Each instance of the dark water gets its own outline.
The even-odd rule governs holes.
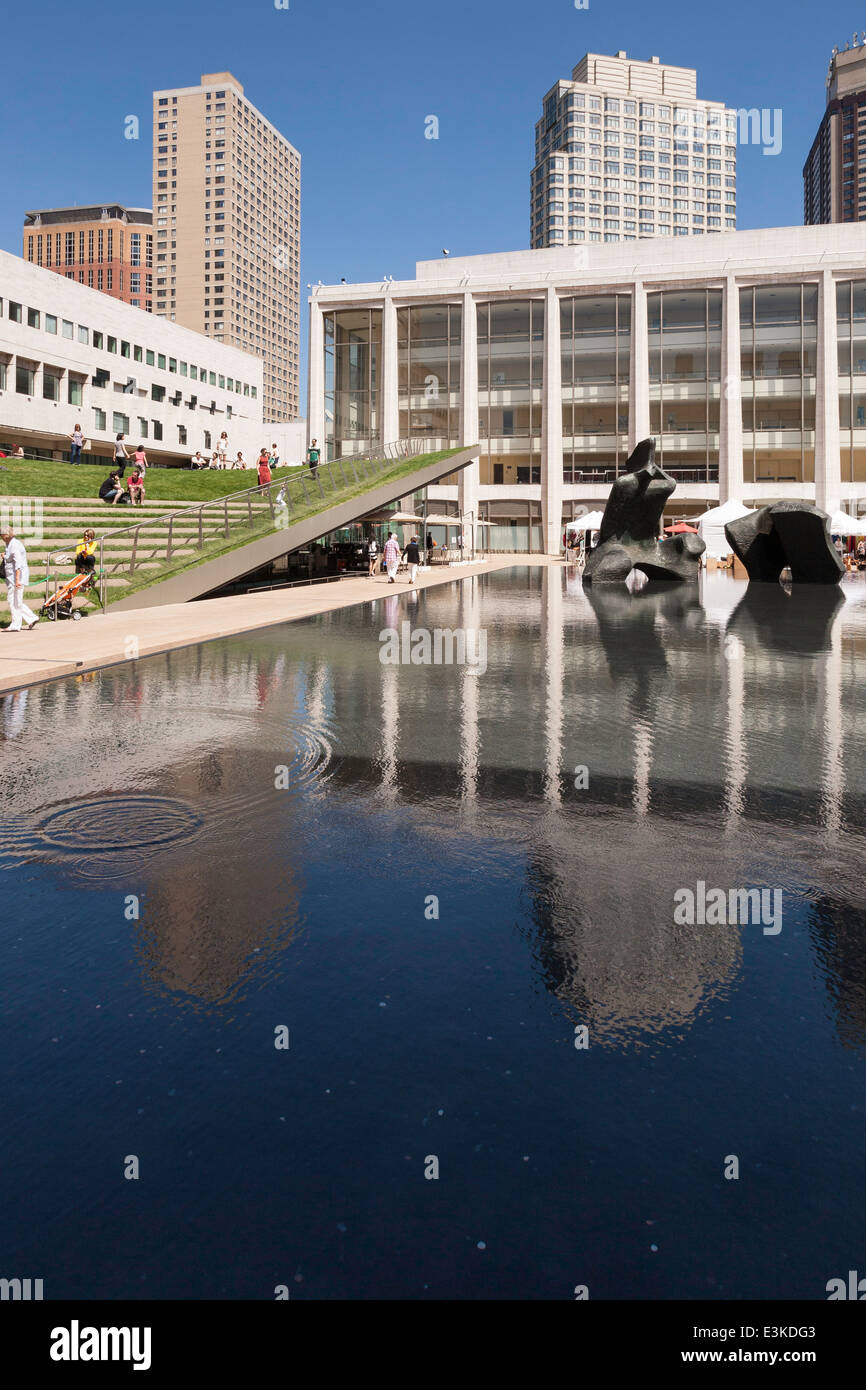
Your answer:
[[[694,593],[584,595],[571,574],[513,571],[184,651],[7,697],[3,703],[1,1276],[44,1278],[45,1298],[270,1298],[281,1283],[297,1298],[570,1298],[579,1283],[595,1298],[826,1298],[826,1280],[866,1266],[863,1165],[866,1136],[866,921],[863,904],[866,587],[851,579],[840,593],[755,594],[723,576]],[[379,630],[407,620],[417,627],[484,629],[487,667],[381,664]],[[782,892],[783,926],[676,924],[673,894],[700,881],[721,889],[761,887]],[[289,1050],[273,1046],[280,1025],[289,1028]],[[123,1177],[133,1154],[141,1177]]]

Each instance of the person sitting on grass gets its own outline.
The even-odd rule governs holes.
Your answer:
[[[99,498],[109,505],[117,505],[125,493],[121,484],[119,472],[111,472],[103,482],[99,490]]]
[[[75,574],[92,573],[95,567],[96,534],[93,529],[89,528],[84,531],[82,541],[77,544],[75,551]]]
[[[127,486],[130,493],[132,504],[142,506],[145,491],[144,476],[139,465],[136,464],[132,472],[127,480]]]

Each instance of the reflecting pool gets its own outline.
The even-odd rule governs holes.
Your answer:
[[[855,576],[833,591],[755,590],[720,574],[680,588],[584,592],[576,571],[555,568],[498,572],[4,696],[3,702],[2,1096],[0,1274],[44,1279],[44,1298],[270,1298],[284,1284],[294,1299],[571,1298],[580,1284],[595,1298],[826,1298],[826,1281],[864,1263],[862,1157],[866,1127],[866,916],[863,909],[866,585]],[[483,635],[483,663],[383,662],[383,632]],[[760,901],[761,889],[780,913],[739,919],[688,903]]]

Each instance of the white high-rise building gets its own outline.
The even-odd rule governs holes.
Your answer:
[[[573,70],[571,80],[561,80],[545,95],[542,119],[536,124],[536,162],[531,176],[530,227],[532,248],[639,239],[667,235],[689,235],[736,230],[736,163],[737,111],[696,96],[696,70],[661,64],[658,57],[636,62],[620,50],[614,57],[586,54]]]

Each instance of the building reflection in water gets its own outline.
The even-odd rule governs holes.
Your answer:
[[[55,788],[73,788],[80,800],[151,794],[195,809],[202,821],[194,845],[181,841],[125,859],[95,852],[95,874],[82,884],[144,882],[149,906],[139,928],[143,962],[155,986],[212,1006],[233,998],[301,930],[310,797],[336,798],[353,811],[360,834],[375,837],[394,808],[429,840],[433,861],[436,842],[521,846],[530,911],[527,930],[539,976],[571,1019],[589,1022],[599,1040],[632,1045],[669,1029],[681,1029],[738,977],[746,928],[674,927],[673,894],[679,886],[774,886],[784,865],[786,890],[811,903],[811,931],[846,1042],[866,1038],[858,941],[860,881],[848,851],[862,818],[863,795],[846,771],[846,749],[858,748],[856,663],[866,642],[865,608],[820,596],[755,593],[738,584],[582,593],[555,567],[516,577],[486,576],[407,598],[402,591],[376,604],[103,672],[94,684],[69,681],[3,700],[3,739],[16,749],[9,791],[30,828],[27,855],[53,858],[37,831],[47,802],[40,766],[46,735],[62,726],[65,739],[52,747]],[[383,666],[378,634],[410,617],[413,625],[487,630],[488,669]],[[290,787],[275,789],[275,767],[290,767]],[[105,741],[105,705],[112,707],[116,741]],[[575,787],[574,768],[588,767],[589,787]]]

